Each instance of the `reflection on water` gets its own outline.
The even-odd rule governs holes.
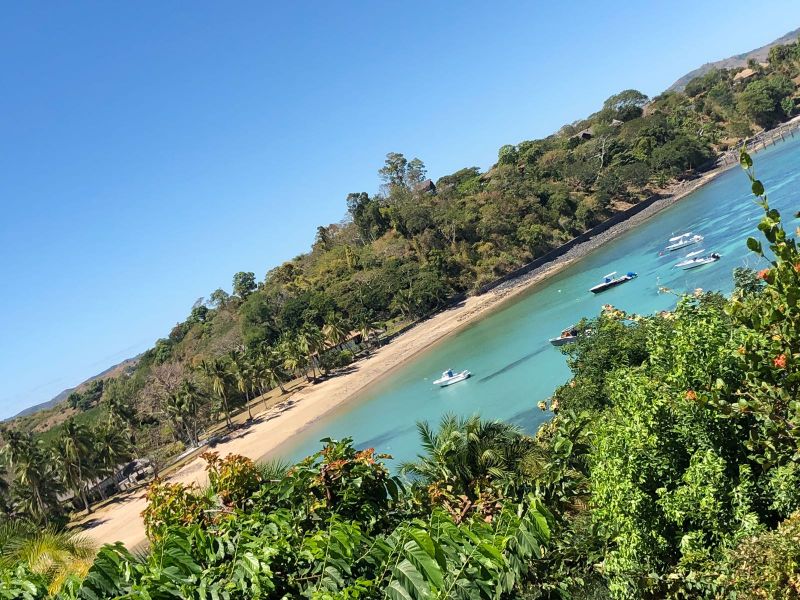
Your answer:
[[[286,458],[297,459],[318,449],[320,438],[352,436],[357,444],[391,454],[400,462],[413,459],[419,450],[415,421],[438,422],[444,413],[473,414],[510,421],[533,433],[548,415],[536,408],[537,402],[548,398],[570,376],[563,357],[547,340],[585,316],[596,316],[603,304],[610,303],[629,312],[647,314],[674,307],[675,295],[659,293],[661,285],[681,293],[700,288],[728,293],[732,287],[731,271],[738,266],[763,268],[757,257],[747,251],[743,240],[753,234],[762,213],[752,200],[746,177],[735,168],[685,199],[599,249],[493,313],[437,345],[326,418],[313,424],[278,452]],[[788,221],[797,209],[797,160],[800,156],[800,138],[771,148],[756,155],[757,174],[765,183],[772,203]],[[687,252],[701,248],[721,254],[723,260],[686,272],[673,267]],[[587,291],[608,271],[637,271],[639,278],[596,296]],[[702,245],[670,253],[663,252],[668,237],[690,230],[706,236]],[[464,382],[440,389],[431,383],[446,368],[468,369],[475,375]]]

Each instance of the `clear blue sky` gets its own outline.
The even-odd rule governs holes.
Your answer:
[[[795,0],[745,1],[598,2],[364,2],[5,2],[0,23],[0,281],[0,417],[8,416],[145,349],[186,316],[194,300],[221,286],[229,290],[232,273],[247,269],[262,278],[267,269],[308,249],[317,225],[340,220],[347,192],[377,190],[376,172],[389,150],[423,158],[434,178],[466,166],[490,166],[500,145],[540,137],[592,112],[611,94],[632,86],[652,96],[698,65],[759,46],[800,25],[800,4]]]

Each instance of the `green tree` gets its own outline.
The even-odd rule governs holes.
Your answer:
[[[114,427],[124,429],[129,436],[133,437],[137,422],[133,399],[134,394],[132,380],[123,376],[109,380],[104,389],[101,402],[106,408],[109,424]]]
[[[201,392],[194,383],[188,379],[184,379],[176,390],[167,397],[165,405],[165,410],[173,426],[179,433],[191,446],[195,447],[199,446],[199,433],[201,402]]]
[[[244,300],[254,291],[256,290],[256,285],[255,274],[252,272],[237,272],[233,278],[233,294]]]
[[[209,299],[210,306],[216,309],[221,309],[226,307],[230,299],[230,295],[222,289],[218,288],[210,294]]]
[[[477,416],[462,418],[449,414],[442,417],[438,430],[433,430],[427,422],[418,422],[417,427],[423,452],[415,462],[402,464],[402,471],[420,478],[429,486],[435,486],[438,494],[446,490],[448,495],[457,496],[463,495],[473,501],[477,499],[485,487],[492,484],[506,488],[513,485],[523,476],[525,460],[531,456],[533,444],[516,426],[498,421],[484,421]]]
[[[133,448],[128,433],[109,423],[97,427],[91,434],[94,444],[94,456],[92,460],[96,472],[101,475],[110,476],[114,475],[119,467],[130,460],[133,456]]]
[[[760,79],[749,83],[739,96],[737,104],[738,110],[748,116],[758,125],[766,129],[773,127],[786,118],[786,114],[782,101],[793,92],[795,88],[791,81],[784,76],[774,76],[764,79]]]
[[[253,418],[250,403],[250,396],[253,386],[253,369],[250,355],[244,351],[240,350],[234,350],[228,353],[229,359],[230,373],[237,390],[245,396],[245,401],[248,412],[248,420],[252,421]]]
[[[10,467],[13,480],[11,487],[12,502],[15,512],[20,512],[39,522],[43,522],[48,518],[54,519],[60,514],[58,495],[63,489],[62,481],[56,469],[50,453],[42,440],[35,440],[31,433],[4,428],[2,432],[4,445],[1,451],[5,461]]]
[[[402,153],[391,152],[386,155],[385,164],[378,172],[380,177],[388,187],[407,187],[406,176],[407,172],[408,162]]]
[[[85,537],[76,533],[57,529],[51,526],[42,529],[33,523],[22,520],[0,523],[0,572],[6,572],[23,567],[33,575],[42,577],[49,597],[56,597],[70,582],[77,588],[91,567],[96,551],[95,546]],[[19,598],[33,598],[30,594],[32,585],[28,585],[26,591],[29,595],[20,595]],[[0,590],[4,590],[0,582]]]
[[[96,470],[95,441],[90,430],[84,425],[71,418],[64,422],[55,448],[66,484],[81,501],[87,513],[92,513],[88,497],[88,486],[92,479],[97,474]]]
[[[261,393],[264,398],[264,404],[266,410],[266,390],[270,388],[278,387],[282,393],[286,393],[283,380],[287,377],[283,367],[283,358],[279,348],[262,345],[259,349],[259,351],[254,362],[254,371],[255,377],[261,388]]]
[[[230,430],[233,426],[230,416],[228,400],[228,390],[230,383],[230,373],[227,361],[220,357],[216,357],[208,360],[202,360],[199,364],[199,370],[205,376],[209,383],[211,390],[220,402],[225,418],[227,426]]]
[[[618,93],[608,98],[604,103],[603,110],[607,112],[610,117],[623,121],[627,121],[642,116],[643,108],[647,103],[649,98],[644,94],[634,89],[629,89]]]

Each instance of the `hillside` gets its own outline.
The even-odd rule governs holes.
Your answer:
[[[756,68],[744,81],[729,70],[712,71],[690,83],[684,93],[671,93],[652,98],[630,88],[608,98],[596,112],[543,139],[525,140],[499,147],[496,164],[484,172],[471,165],[432,180],[422,160],[391,151],[378,172],[379,192],[354,191],[341,200],[348,213],[343,222],[316,225],[316,239],[308,251],[278,266],[265,265],[259,277],[255,272],[235,272],[230,290],[217,289],[195,303],[187,317],[169,330],[127,370],[129,376],[85,382],[86,390],[70,392],[65,403],[13,421],[2,435],[4,443],[36,445],[37,459],[29,464],[47,491],[59,480],[49,458],[66,428],[83,430],[96,439],[122,436],[127,452],[118,451],[106,463],[118,464],[122,456],[146,457],[163,466],[225,423],[230,428],[239,408],[252,417],[252,400],[297,378],[309,387],[369,353],[385,337],[450,305],[454,299],[481,292],[485,287],[611,217],[622,208],[664,192],[670,183],[692,178],[715,163],[715,157],[759,131],[772,128],[800,113],[800,42],[770,50],[770,64]],[[11,496],[23,508],[28,486],[16,478],[11,483]],[[35,518],[56,509],[43,500],[26,510]]]
[[[768,56],[770,49],[775,46],[793,43],[800,35],[800,27],[781,37],[768,44],[747,52],[713,62],[707,63],[681,77],[672,84],[666,91],[683,91],[687,83],[693,79],[701,76],[714,69],[736,69],[746,66],[750,60],[754,60],[758,62],[763,62]]]
[[[85,380],[76,386],[64,390],[49,400],[32,406],[25,409],[10,418],[15,419],[35,414],[39,412],[53,408],[62,402],[66,400],[69,395],[74,392],[81,392],[92,382],[101,379],[105,379],[111,377],[116,377],[124,373],[128,373],[134,369],[139,360],[139,356],[126,359]]]

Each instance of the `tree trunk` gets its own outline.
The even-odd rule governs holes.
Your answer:
[[[228,429],[232,429],[233,425],[230,417],[227,400],[226,396],[224,394],[221,396],[223,403],[223,407],[225,415],[226,422]]]
[[[248,421],[252,421],[253,417],[250,405],[250,398],[249,391],[247,391],[246,394],[246,403],[248,411]]]
[[[85,508],[87,514],[91,514],[91,510],[85,488],[85,486],[80,486],[80,496]]]

